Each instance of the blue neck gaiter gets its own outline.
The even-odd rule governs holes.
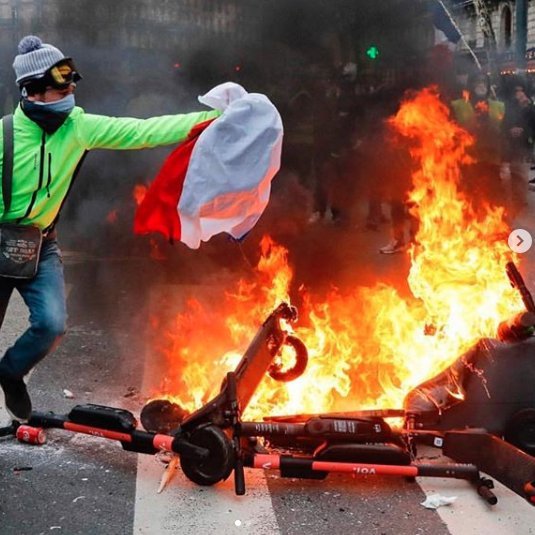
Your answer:
[[[23,98],[21,103],[23,111],[31,120],[35,122],[44,130],[49,134],[53,134],[64,122],[76,104],[74,94],[70,94],[62,99],[52,102],[47,103],[43,102],[33,101]]]

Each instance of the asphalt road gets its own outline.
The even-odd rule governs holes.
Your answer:
[[[24,445],[10,438],[0,439],[0,535],[30,535],[51,533],[115,535],[175,533],[186,534],[236,533],[267,534],[312,534],[347,533],[413,535],[428,534],[504,533],[519,535],[535,533],[535,509],[499,484],[496,491],[500,503],[492,509],[481,501],[466,482],[437,479],[413,482],[397,478],[371,477],[361,479],[333,474],[323,481],[284,479],[275,472],[247,471],[247,496],[234,497],[231,480],[211,488],[196,487],[178,472],[162,494],[157,492],[164,465],[160,458],[123,451],[118,444],[98,438],[51,429],[45,446]],[[190,293],[214,296],[249,267],[238,254],[224,263],[209,246],[206,252],[184,251],[171,253],[177,259],[165,262],[151,260],[146,254],[98,256],[72,250],[65,250],[66,279],[68,284],[69,330],[61,345],[36,368],[28,383],[36,409],[67,413],[73,405],[88,402],[125,408],[138,415],[164,363],[150,345],[150,318],[171,302],[176,306]],[[373,235],[359,230],[317,227],[307,231],[321,238],[304,236],[307,247],[302,247],[297,269],[304,279],[318,277],[325,265],[306,270],[307,262],[318,252],[313,248],[330,247],[329,272],[341,280],[349,280],[354,262],[369,262],[377,276],[394,280],[406,266],[407,258],[379,256],[376,249],[387,239],[386,230]],[[26,311],[18,298],[14,298],[0,336],[3,351],[26,324]],[[432,511],[421,506],[427,495],[434,493],[457,497],[455,504]],[[529,285],[535,290],[535,264],[531,250],[522,265]],[[527,211],[521,225],[535,231],[534,219]],[[65,388],[73,393],[74,399],[65,397]],[[438,452],[423,452],[436,458]]]

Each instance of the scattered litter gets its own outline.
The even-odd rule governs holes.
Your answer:
[[[242,524],[241,520],[236,520],[235,522],[235,526],[238,527],[240,527]]]
[[[65,398],[70,399],[74,398],[74,394],[69,390],[67,389],[63,389],[63,393]]]
[[[83,496],[79,496],[72,500],[73,503],[76,503],[78,500],[83,499],[86,497],[82,495]]]
[[[52,526],[48,529],[53,530],[58,529],[62,529],[61,526]]]
[[[33,469],[33,467],[29,466],[22,466],[20,467],[14,467],[13,470],[15,472],[25,471],[29,471]]]
[[[172,456],[163,473],[157,493],[161,493],[167,485],[171,480],[173,476],[176,472],[176,467],[177,469],[179,459],[177,455]]]
[[[456,496],[450,497],[442,496],[438,494],[430,494],[423,503],[421,501],[421,505],[429,509],[436,509],[441,506],[451,505],[455,502],[457,498]]]
[[[132,397],[138,394],[138,392],[136,388],[131,386],[127,388],[127,393],[122,396],[126,398],[128,397]]]

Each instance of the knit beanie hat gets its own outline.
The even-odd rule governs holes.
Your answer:
[[[15,57],[13,65],[16,76],[16,83],[19,84],[27,80],[41,78],[52,67],[60,61],[66,58],[60,50],[52,45],[43,43],[39,37],[30,35],[23,38],[18,45],[18,50],[19,54]]]

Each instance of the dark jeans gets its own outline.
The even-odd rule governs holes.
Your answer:
[[[0,375],[15,379],[20,379],[25,375],[42,359],[49,353],[60,340],[66,329],[66,304],[63,267],[61,253],[56,240],[43,241],[37,273],[34,278],[25,280],[12,279],[0,277],[0,326],[3,322],[6,311],[13,289],[17,289],[29,310],[29,315],[30,326],[7,352],[0,361]]]

